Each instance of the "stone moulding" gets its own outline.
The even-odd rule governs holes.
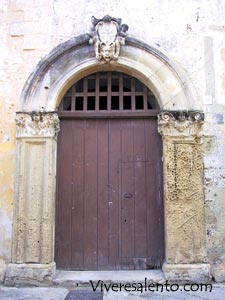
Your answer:
[[[120,45],[124,45],[125,43],[126,32],[129,28],[127,24],[122,24],[122,20],[120,18],[116,18],[106,15],[102,19],[98,19],[92,16],[92,26],[91,30],[89,43],[95,45],[95,52],[97,60],[103,60],[106,62],[113,60],[117,60],[119,56],[120,50]]]
[[[44,285],[44,286],[48,285],[52,283],[52,278],[54,275],[56,271],[56,266],[54,262],[53,263],[47,264],[16,264],[10,263],[8,266],[5,277],[5,285],[8,286],[22,285],[35,286],[40,286]]]
[[[165,263],[163,266],[164,275],[166,280],[170,282],[179,283],[186,283],[191,284],[189,283],[198,284],[205,284],[210,282],[211,278],[211,274],[210,265],[206,263],[186,264],[169,264]]]
[[[158,132],[164,136],[169,135],[187,135],[192,136],[194,135],[199,136],[201,132],[201,128],[204,122],[204,113],[200,111],[162,111],[158,116]]]
[[[16,132],[17,138],[26,137],[40,136],[49,137],[57,137],[57,135],[60,129],[59,125],[59,121],[58,114],[55,112],[34,112],[28,113],[18,112],[15,119],[16,125]]]
[[[129,71],[140,70],[141,74],[140,80],[144,82],[152,91],[153,87],[157,93],[162,109],[201,109],[194,86],[190,81],[188,75],[184,69],[173,60],[159,47],[153,44],[148,44],[134,37],[126,36],[126,44],[120,54],[120,59],[109,63],[99,63],[95,56],[95,52],[91,50],[89,44],[90,38],[90,34],[85,34],[73,38],[57,46],[38,63],[34,70],[30,75],[25,84],[20,97],[19,106],[19,110],[28,112],[35,111],[40,111],[43,106],[47,112],[56,110],[58,98],[62,96],[59,92],[66,82],[70,81],[71,78],[67,78],[67,72],[65,62],[68,61],[69,70],[71,70],[71,65],[74,65],[73,78],[78,75],[77,71],[89,74],[86,70],[86,62],[88,61],[90,68],[94,66],[96,71],[102,71],[102,67],[109,71],[114,67],[133,76]],[[163,78],[170,78],[169,83],[172,78],[178,87],[178,91],[183,91],[176,96],[166,89],[165,83],[161,83],[161,79],[158,74],[152,66],[155,65],[155,59],[157,62],[156,68],[160,68],[162,74],[162,63],[164,64],[163,71]],[[155,87],[148,85],[149,74],[145,73],[145,68],[151,70],[151,74],[155,74],[151,78],[151,82],[154,83]],[[51,85],[49,85],[49,75],[46,74],[52,74],[51,81]],[[60,79],[59,86],[54,81]],[[140,60],[144,59],[139,68]],[[129,62],[127,58],[131,59],[132,65]],[[55,79],[53,74],[57,74]],[[126,56],[126,60],[122,59]],[[65,78],[61,82],[61,78]],[[48,89],[42,88],[46,86]],[[75,56],[72,55],[77,52]],[[124,68],[126,65],[126,71]],[[58,76],[60,73],[62,76]]]

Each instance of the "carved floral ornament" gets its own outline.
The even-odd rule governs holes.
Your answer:
[[[159,132],[163,135],[168,135],[172,134],[173,136],[172,132],[176,131],[180,133],[180,134],[185,133],[188,131],[188,133],[194,135],[198,135],[202,126],[204,122],[204,115],[202,112],[198,111],[167,111],[160,113],[158,116],[158,124]]]
[[[92,26],[91,30],[89,43],[94,44],[96,57],[99,60],[103,60],[106,62],[113,60],[117,60],[120,52],[120,46],[125,44],[126,33],[129,27],[125,24],[122,24],[122,20],[120,18],[116,18],[106,15],[102,19],[98,19],[93,16],[91,20],[92,20]]]
[[[37,136],[52,137],[56,137],[60,129],[59,125],[59,121],[58,114],[54,112],[44,112],[46,113],[40,112],[34,112],[30,113],[17,113],[15,120],[16,124],[17,133],[17,137],[28,137]]]

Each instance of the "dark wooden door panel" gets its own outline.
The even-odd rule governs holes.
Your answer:
[[[98,257],[98,269],[103,269],[101,270],[107,269],[108,263],[109,250],[108,239],[109,232],[108,223],[109,216],[108,215],[109,205],[109,201],[108,172],[108,154],[109,156],[108,149],[108,123],[102,120],[97,121],[97,137],[98,145],[97,170],[96,175],[98,184],[97,185],[98,195],[97,199],[98,203],[98,213],[97,217],[98,227],[98,247],[97,251]]]
[[[83,262],[84,244],[83,244],[84,226],[84,177],[85,141],[85,128],[86,124],[85,121],[76,122],[71,120],[72,126],[71,134],[72,148],[70,151],[72,152],[73,161],[71,166],[72,172],[72,176],[71,180],[73,195],[72,193],[71,206],[71,211],[72,221],[71,235],[71,239],[72,251],[73,255],[71,257],[71,268],[78,269],[83,268]]]
[[[145,120],[140,120],[134,127],[134,133],[133,131],[134,137],[134,188],[135,192],[134,196],[135,200],[135,205],[134,209],[135,213],[135,234],[134,257],[139,258],[147,258],[147,234],[146,230],[147,224],[147,214],[146,216],[147,208],[147,199],[146,190],[147,192],[146,186],[148,182],[146,179],[146,162],[149,160],[146,156],[146,146],[145,148],[146,143],[145,126]]]
[[[63,161],[58,165],[58,169],[57,171],[58,175],[57,182],[57,190],[56,213],[56,244],[55,259],[59,268],[63,267],[66,269],[71,267],[71,210],[72,188],[71,184],[72,174],[72,167],[71,169],[72,161],[72,141],[71,137],[72,127],[72,121],[67,121],[61,123],[61,129],[63,133],[59,138],[58,143],[58,157],[61,157]]]
[[[147,199],[151,199],[147,203],[147,225],[148,235],[147,233],[148,268],[156,267],[160,267],[162,264],[164,256],[164,237],[163,229],[164,231],[163,222],[163,200],[162,193],[163,189],[162,172],[162,160],[161,162],[162,152],[161,142],[157,132],[157,122],[145,122],[146,126],[146,136],[149,136],[146,140],[146,154],[148,158],[149,162],[146,163],[146,178],[148,181],[151,180],[151,184],[146,184],[147,190]]]
[[[134,140],[132,120],[128,120],[121,123],[121,140],[122,144],[121,165],[121,255],[121,269],[133,269],[133,267],[130,263],[130,258],[134,257],[134,219],[134,205],[135,201],[134,196],[134,165],[133,160]]]
[[[134,269],[142,269],[160,267],[163,261],[164,255],[163,214],[161,163],[161,142],[156,130],[156,120],[151,118],[136,119],[105,120],[101,119],[83,120],[62,120],[58,144],[58,160],[56,216],[56,252],[55,257],[58,268],[81,270]]]
[[[84,226],[83,238],[84,242],[84,269],[89,269],[89,268],[93,270],[97,269],[97,224],[98,217],[97,214],[97,182],[98,184],[97,177],[97,125],[95,120],[91,120],[88,122],[86,122],[85,134],[85,138],[84,161],[85,162],[84,169]]]
[[[121,237],[120,233],[121,221],[121,201],[120,203],[121,187],[120,183],[121,181],[121,166],[120,162],[121,156],[121,136],[120,121],[115,121],[111,120],[109,123],[109,159],[108,180],[109,202],[109,217],[108,221],[109,227],[109,260],[108,262],[109,268],[116,269],[120,269],[120,253]]]

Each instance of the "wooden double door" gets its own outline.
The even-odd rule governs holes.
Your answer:
[[[160,137],[157,132],[157,124],[156,117],[144,117],[129,119],[61,119],[61,129],[58,139],[57,184],[56,208],[55,257],[57,268],[76,270],[106,270],[129,269],[142,269],[159,268],[164,260],[164,219],[163,215],[161,141]]]

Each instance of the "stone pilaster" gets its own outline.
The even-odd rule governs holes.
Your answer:
[[[206,260],[205,220],[204,211],[203,167],[202,146],[203,141],[201,130],[204,119],[203,113],[196,111],[170,111],[162,112],[158,117],[158,129],[163,138],[164,173],[165,191],[165,227],[166,249],[166,261],[163,268],[167,279],[188,280],[192,281],[197,278],[199,273],[199,278],[204,278],[204,281],[209,278],[209,266],[205,264]],[[179,274],[179,278],[175,278],[174,274]]]
[[[59,121],[57,113],[53,112],[47,113],[17,113],[16,119],[17,131],[17,155],[16,186],[14,218],[13,235],[12,262],[9,266],[6,272],[6,283],[12,285],[20,282],[20,277],[25,280],[27,273],[27,282],[31,281],[35,284],[29,276],[37,277],[39,283],[45,278],[47,273],[48,280],[55,268],[53,251],[54,247],[54,225],[55,191],[56,159],[56,137],[59,130]],[[22,278],[20,275],[21,271],[23,273]]]

